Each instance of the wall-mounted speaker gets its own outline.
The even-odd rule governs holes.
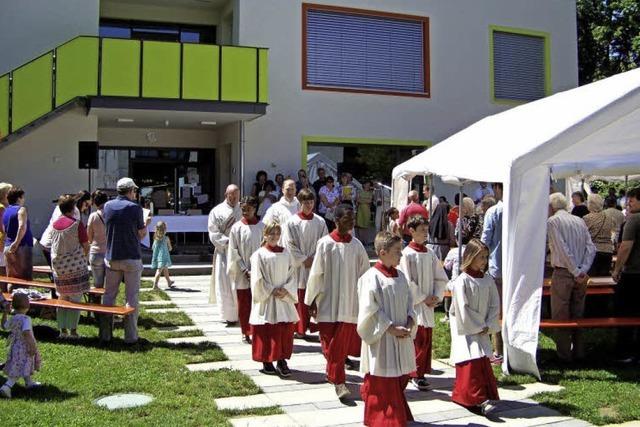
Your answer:
[[[78,141],[78,147],[79,169],[99,169],[99,145],[98,141]]]

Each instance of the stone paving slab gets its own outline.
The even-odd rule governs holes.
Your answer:
[[[144,307],[145,306],[158,306],[168,305],[172,305],[176,304],[172,301],[164,300],[155,300],[153,301],[140,301],[139,304]]]
[[[175,308],[167,308],[151,309],[147,309],[146,312],[149,313],[153,314],[172,313],[178,313],[183,312],[183,309],[177,307]]]
[[[230,360],[187,365],[187,369],[194,372],[224,369],[238,370],[251,377],[264,392],[258,395],[215,399],[218,409],[239,410],[279,405],[287,414],[264,416],[238,417],[230,419],[232,426],[334,426],[351,427],[362,425],[363,403],[359,398],[359,386],[362,382],[362,375],[354,371],[347,371],[347,382],[354,399],[347,406],[336,398],[333,385],[326,383],[324,359],[318,342],[294,341],[294,354],[289,363],[292,373],[292,378],[284,379],[259,373],[260,364],[251,360],[251,346],[241,343],[240,328],[227,326],[219,317],[219,311],[216,306],[208,303],[209,275],[198,277],[176,277],[177,287],[188,291],[172,291],[168,293],[175,304],[192,318],[196,327],[205,333],[205,337],[191,337],[190,342],[212,341],[218,344]],[[445,360],[433,360],[432,367],[438,374],[429,378],[433,388],[430,392],[417,391],[411,383],[407,388],[406,395],[416,422],[409,425],[423,425],[427,423],[434,425],[461,426],[465,425],[484,426],[515,426],[556,425],[560,427],[584,427],[590,423],[563,416],[528,399],[534,394],[545,391],[560,391],[562,387],[538,383],[499,389],[501,399],[495,413],[496,418],[491,420],[478,416],[451,402],[450,398],[456,369]]]

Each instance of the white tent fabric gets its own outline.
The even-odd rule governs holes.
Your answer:
[[[395,168],[393,174],[394,202],[404,195],[413,176],[427,174],[455,177],[477,181],[504,182],[503,249],[503,336],[508,366],[514,370],[539,375],[535,358],[537,346],[545,248],[545,236],[550,176],[561,178],[577,175],[623,175],[637,173],[640,160],[640,68],[529,103],[483,119]]]

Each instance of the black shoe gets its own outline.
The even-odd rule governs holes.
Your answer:
[[[286,360],[282,360],[278,361],[277,364],[276,370],[280,377],[286,378],[291,376],[291,372],[289,368],[288,367]]]
[[[347,357],[345,360],[345,367],[349,370],[357,370],[357,362],[352,360],[351,359]]]
[[[268,375],[277,375],[278,373],[273,365],[273,363],[263,363],[263,369],[260,370],[261,373]]]
[[[246,344],[252,344],[252,341],[250,336],[248,335],[243,335],[242,342]]]
[[[234,327],[238,326],[238,322],[236,321],[226,321],[225,324],[226,322],[226,327]]]
[[[623,357],[615,360],[616,363],[621,364],[627,365],[633,363],[636,359],[632,356],[628,356],[630,357]]]

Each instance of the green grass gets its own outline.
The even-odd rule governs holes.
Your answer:
[[[20,383],[13,388],[13,399],[0,403],[2,426],[26,425],[35,426],[67,425],[72,426],[93,425],[189,425],[193,426],[214,425],[227,425],[227,419],[234,414],[217,411],[213,399],[222,397],[247,395],[260,393],[260,389],[246,376],[237,371],[223,370],[213,372],[189,372],[184,365],[189,363],[226,360],[224,353],[213,343],[172,345],[163,340],[170,337],[191,336],[199,331],[165,332],[156,329],[161,326],[192,325],[191,320],[183,313],[148,314],[142,307],[139,322],[140,337],[150,341],[130,347],[122,343],[123,331],[117,322],[113,342],[104,348],[97,339],[98,329],[93,319],[83,318],[78,330],[82,338],[76,341],[61,341],[50,336],[55,330],[55,321],[32,317],[39,337],[38,344],[43,360],[42,370],[33,377],[44,384],[40,389],[27,392]],[[156,399],[148,406],[111,412],[93,405],[93,401],[100,397],[121,392],[138,392],[152,395]],[[0,360],[5,359],[7,347],[0,345]],[[277,413],[278,408],[266,408],[264,414]],[[7,333],[3,332],[0,339],[3,344]]]
[[[568,416],[582,419],[597,425],[640,420],[640,365],[620,366],[613,363],[615,333],[614,329],[583,330],[587,357],[586,361],[567,366],[559,363],[555,354],[556,346],[550,335],[545,332],[540,334],[538,349],[538,366],[544,383],[560,385],[565,390],[555,393],[543,393],[535,395],[533,399]],[[450,350],[450,333],[447,324],[442,324],[438,321],[445,315],[441,312],[436,312],[436,327],[433,334],[434,358],[448,358]],[[493,367],[500,386],[515,386],[535,382],[535,378],[530,375],[515,374],[506,376],[502,374],[500,367]]]

